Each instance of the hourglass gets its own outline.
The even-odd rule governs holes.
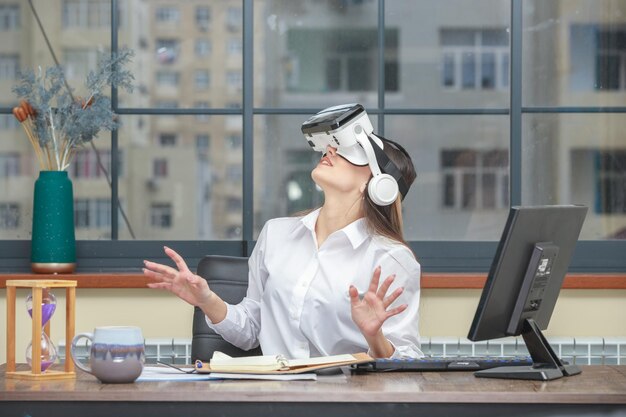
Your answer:
[[[65,339],[66,347],[70,346],[74,333],[74,313],[76,281],[60,280],[7,280],[6,284],[7,292],[7,358],[6,377],[21,379],[44,379],[75,378],[73,361],[66,357],[64,371],[48,369],[57,358],[57,350],[50,338],[50,322],[56,309],[56,298],[49,290],[53,288],[66,288],[66,320]],[[32,319],[32,336],[31,341],[26,350],[26,358],[31,371],[16,371],[15,357],[16,319],[15,313],[16,305],[15,297],[17,287],[27,287],[32,289],[26,300],[26,308]]]
[[[56,298],[48,288],[42,288],[41,309],[41,324],[43,328],[39,340],[34,340],[29,343],[26,350],[26,362],[32,367],[33,343],[40,343],[39,351],[41,360],[40,362],[41,372],[45,372],[57,359],[57,350],[49,336],[50,330],[49,322],[56,309]],[[26,299],[26,308],[32,320],[33,314],[33,295],[31,292]]]

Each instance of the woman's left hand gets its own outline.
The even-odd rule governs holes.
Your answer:
[[[403,304],[397,307],[390,309],[387,308],[403,293],[403,287],[397,288],[391,295],[386,296],[387,291],[395,278],[395,274],[387,277],[379,288],[379,283],[381,272],[380,266],[375,269],[367,292],[362,299],[359,299],[358,290],[351,284],[349,291],[351,302],[351,311],[352,319],[366,338],[373,338],[379,335],[381,331],[383,323],[389,318],[401,313],[407,308],[407,304]]]

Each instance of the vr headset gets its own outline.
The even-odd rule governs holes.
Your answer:
[[[409,189],[399,169],[383,151],[385,145],[381,139],[374,134],[372,125],[363,106],[359,104],[345,104],[324,109],[308,119],[302,125],[301,130],[312,149],[321,152],[326,153],[328,145],[337,148],[337,153],[354,165],[363,166],[369,165],[373,176],[368,184],[368,193],[373,202],[381,206],[388,206],[395,201],[400,192],[402,200]],[[406,154],[406,151],[399,145],[386,139],[387,143],[392,143],[397,149]]]

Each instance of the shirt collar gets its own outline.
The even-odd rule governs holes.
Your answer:
[[[339,231],[345,234],[354,249],[361,245],[369,236],[367,229],[365,218],[359,218]],[[321,208],[319,208],[301,218],[301,223],[314,234],[315,232],[315,225],[319,215]]]

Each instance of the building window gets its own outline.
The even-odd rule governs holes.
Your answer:
[[[8,230],[11,229],[18,229],[20,222],[20,207],[18,203],[0,203],[0,229]]]
[[[0,130],[11,130],[16,129],[19,127],[19,123],[16,118],[12,115],[2,114],[0,114]]]
[[[197,89],[205,89],[209,88],[210,82],[210,75],[208,70],[196,70],[194,74],[195,84],[195,85]]]
[[[242,23],[242,9],[238,7],[229,7],[227,11],[227,17],[226,21],[227,29],[231,31],[237,31],[241,29]]]
[[[104,172],[100,169],[95,151],[88,149],[82,149],[77,151],[71,164],[70,172],[72,173],[72,177],[76,179],[99,178],[104,177]],[[100,161],[106,170],[110,173],[111,155],[110,150],[99,150]]]
[[[441,70],[442,74],[441,81],[443,88],[454,89],[491,90],[505,90],[509,84],[509,39],[506,29],[469,30],[463,29],[443,29],[440,33],[440,39],[442,58]]]
[[[82,79],[91,71],[95,70],[97,67],[99,55],[97,50],[86,48],[73,48],[71,49],[64,49],[63,53],[65,73],[65,76],[70,79]]]
[[[165,6],[156,8],[156,19],[158,23],[178,23],[180,20],[180,12],[178,8],[173,6]]]
[[[180,52],[180,43],[178,40],[170,39],[156,39],[156,46],[157,62],[161,64],[172,64],[176,62],[179,56]]]
[[[210,144],[210,136],[206,134],[199,134],[197,135],[196,136],[196,149],[201,152],[204,152],[209,150]]]
[[[626,89],[626,31],[604,30],[596,28],[595,38],[596,44],[596,77],[595,88],[598,90],[622,90]]]
[[[15,4],[9,4],[7,5],[0,5],[0,31],[9,31],[18,29],[20,26],[20,10],[19,5]]]
[[[172,207],[170,203],[152,203],[150,209],[150,216],[151,226],[155,228],[172,228]]]
[[[173,71],[157,71],[156,78],[157,84],[161,85],[174,86],[179,86],[180,76],[179,72]]]
[[[160,134],[159,135],[159,145],[163,147],[171,147],[176,146],[177,142],[177,135],[173,133],[162,133]]]
[[[230,89],[241,90],[242,88],[242,75],[241,71],[237,70],[233,71],[228,71],[226,75],[226,78],[227,84]]]
[[[242,209],[242,199],[237,197],[228,197],[227,200],[227,210],[230,212],[240,212]]]
[[[197,39],[195,42],[194,50],[197,57],[205,57],[210,55],[211,54],[212,46],[211,41],[207,39]]]
[[[243,47],[242,41],[240,39],[232,38],[228,40],[227,45],[227,51],[229,55],[237,56],[241,56],[242,55]]]
[[[0,80],[7,80],[12,81],[16,79],[19,72],[19,54],[0,54]]]
[[[242,139],[241,135],[237,134],[233,134],[226,137],[226,142],[229,148],[229,149],[234,150],[241,149],[242,143]]]
[[[177,101],[171,100],[157,100],[155,103],[155,107],[159,109],[175,109],[179,107],[179,105]]]
[[[74,220],[76,228],[105,228],[111,226],[111,199],[75,199],[74,206]]]
[[[210,103],[207,101],[198,101],[194,103],[194,107],[198,109],[206,109],[210,108]],[[207,114],[198,114],[194,116],[197,121],[205,122],[209,120],[209,115]]]
[[[9,152],[7,153],[0,153],[0,178],[3,178],[19,176],[21,171],[20,166],[20,154],[16,152]]]
[[[596,212],[608,214],[622,214],[626,213],[626,150],[595,151],[595,166],[597,187],[596,188]]]
[[[226,179],[230,182],[234,183],[238,183],[241,182],[242,178],[242,166],[239,164],[231,164],[226,167]]]
[[[153,178],[166,178],[168,175],[168,163],[167,159],[163,158],[153,159]]]
[[[63,0],[63,24],[64,28],[78,28],[82,29],[109,28],[111,23],[110,19],[111,15],[111,7],[110,0]]]
[[[211,15],[210,8],[205,6],[197,6],[195,12],[195,17],[197,29],[201,31],[205,31],[209,30],[209,27],[211,19]]]
[[[446,208],[461,210],[492,209],[508,208],[509,204],[509,171],[508,152],[504,150],[479,151],[466,149],[456,149],[454,150],[442,150],[440,156],[442,180],[442,205]]]
[[[376,91],[378,72],[377,60],[378,56],[377,29],[302,29],[298,28],[287,31],[287,42],[290,52],[281,63],[285,88],[293,92],[320,93],[354,91]],[[387,29],[385,33],[385,83],[386,91],[399,91],[398,42],[398,29]],[[322,63],[321,70],[306,64],[312,57]]]

